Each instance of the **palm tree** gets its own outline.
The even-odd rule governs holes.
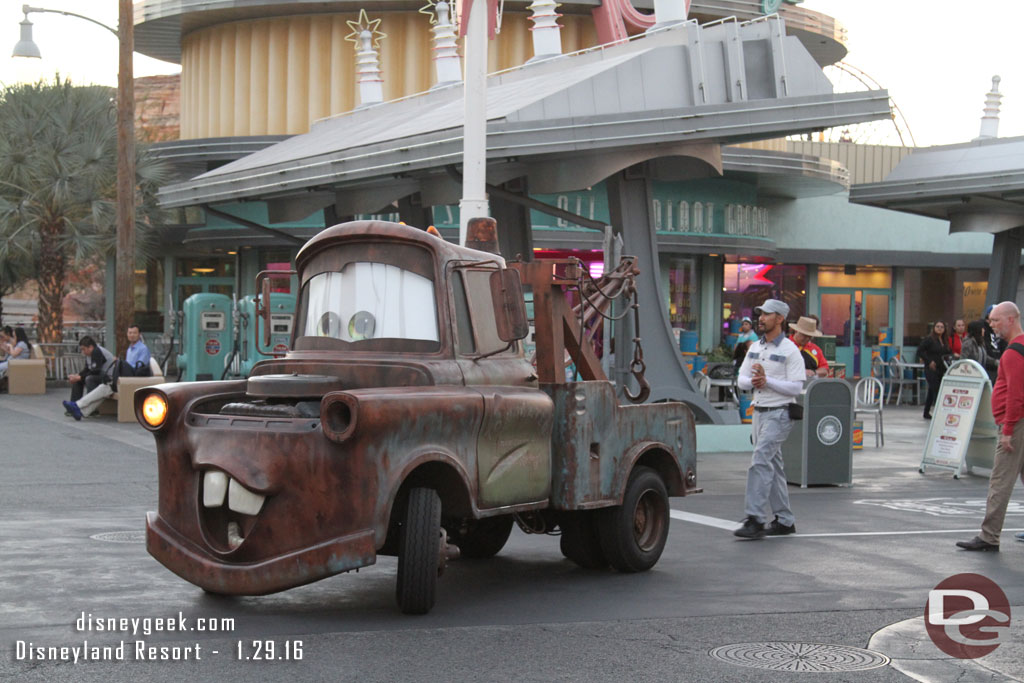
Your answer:
[[[30,276],[28,255],[19,253],[17,249],[10,249],[11,246],[15,246],[4,233],[3,226],[0,224],[0,323],[4,321],[3,312],[3,297],[14,291],[26,281]]]
[[[114,196],[116,181],[116,110],[113,89],[99,86],[76,87],[58,77],[51,83],[19,84],[0,91],[0,234],[8,237],[0,247],[0,260],[19,254],[27,261],[39,287],[39,338],[45,342],[61,342],[63,326],[62,301],[67,289],[66,276],[68,267],[83,260],[112,253],[116,243]],[[166,176],[166,166],[150,157],[142,146],[136,146],[137,195],[136,258],[152,250],[158,213],[154,193]]]

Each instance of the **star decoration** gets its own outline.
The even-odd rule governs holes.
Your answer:
[[[418,10],[418,13],[427,15],[430,19],[430,24],[434,26],[437,22],[436,5],[440,0],[427,0],[427,4]],[[457,25],[458,22],[456,12],[456,0],[444,0],[449,6],[449,20],[452,25]]]
[[[357,21],[345,21],[352,32],[345,37],[345,40],[352,42],[356,47],[357,52],[361,49],[360,38],[362,31],[368,31],[372,34],[373,41],[372,45],[376,49],[380,47],[380,40],[387,36],[378,29],[383,19],[379,19],[370,20],[367,15],[365,9],[361,9]]]

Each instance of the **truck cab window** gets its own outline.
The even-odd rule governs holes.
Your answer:
[[[454,308],[456,321],[458,349],[461,354],[474,354],[476,349],[469,312],[469,305],[467,297],[463,271],[455,271],[451,279],[454,302]]]
[[[454,287],[456,314],[459,334],[460,354],[489,354],[509,346],[498,337],[493,303],[491,296],[489,279],[494,269],[460,269],[452,281],[460,283]],[[471,339],[470,344],[465,343],[463,339]],[[514,344],[512,351],[516,349]]]
[[[303,287],[300,308],[303,314],[301,336],[326,337],[352,343],[381,339],[406,339],[439,342],[439,333],[433,280],[390,264],[371,262],[349,262],[338,272],[322,272],[309,279]]]

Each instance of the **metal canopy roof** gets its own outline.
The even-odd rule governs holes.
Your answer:
[[[883,182],[857,185],[851,188],[850,202],[954,221],[957,217],[966,213],[984,212],[990,215],[1007,215],[1006,222],[989,221],[984,231],[997,232],[1022,225],[1020,217],[1024,215],[1024,137],[978,140],[967,143],[929,148],[916,151],[901,162]]]
[[[489,78],[487,96],[489,177],[528,177],[532,193],[556,192],[584,188],[627,166],[656,157],[691,156],[691,148],[772,137],[890,116],[886,90],[836,94],[816,63],[796,38],[786,37],[778,19],[726,24],[701,29],[694,22],[653,33],[638,40],[528,65]],[[418,191],[435,193],[428,204],[452,203],[435,189],[447,183],[447,193],[459,191],[443,170],[462,159],[463,96],[460,85],[362,109],[316,123],[309,133],[293,137],[189,181],[164,188],[159,198],[168,207],[317,194],[310,211],[325,205],[324,193],[335,193],[340,204],[353,206],[344,196],[373,187],[378,206]],[[388,184],[394,184],[393,196],[386,196]]]
[[[138,52],[154,58],[181,64],[181,40],[190,33],[214,26],[243,21],[310,14],[368,11],[416,11],[424,4],[421,0],[185,0],[134,0],[135,47]],[[847,53],[845,45],[845,29],[832,17],[795,5],[783,4],[777,10],[786,21],[790,34],[797,36],[820,65],[832,64],[844,58]],[[689,15],[711,21],[733,16],[745,21],[763,14],[762,0],[692,0]],[[570,0],[562,4],[561,11],[567,14],[587,14],[600,5],[600,0]],[[633,6],[642,11],[653,11],[653,0],[633,0]],[[524,11],[529,2],[509,2],[509,9]]]

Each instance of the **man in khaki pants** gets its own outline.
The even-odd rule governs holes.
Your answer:
[[[999,551],[1000,536],[1009,499],[1017,479],[1024,481],[1024,331],[1021,326],[1019,308],[1012,302],[1002,302],[994,307],[989,315],[990,326],[1003,339],[1009,340],[1009,346],[1000,359],[997,381],[993,389],[991,402],[994,419],[1000,430],[990,481],[985,515],[979,535],[968,541],[956,542],[958,547],[971,551]]]

